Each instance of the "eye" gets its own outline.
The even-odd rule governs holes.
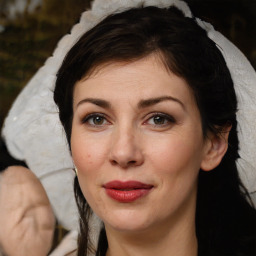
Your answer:
[[[86,123],[91,126],[102,126],[109,123],[106,118],[103,114],[96,113],[94,114],[90,114],[85,117],[82,122],[85,123]]]
[[[147,123],[151,125],[158,126],[165,126],[170,124],[175,123],[175,119],[172,117],[166,114],[160,113],[156,113],[147,120]]]

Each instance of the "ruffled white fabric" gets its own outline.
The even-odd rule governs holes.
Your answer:
[[[255,192],[256,190],[256,133],[255,129],[256,125],[256,73],[252,66],[243,53],[232,43],[220,33],[214,30],[213,26],[210,24],[197,19],[198,24],[207,31],[208,37],[214,41],[222,53],[224,57],[231,74],[238,102],[237,120],[238,124],[239,153],[240,157],[237,161],[237,165],[240,177],[242,181],[250,193]]]
[[[74,174],[71,169],[73,169],[73,164],[67,144],[63,129],[59,121],[56,105],[53,100],[53,93],[57,71],[69,49],[73,46],[82,35],[109,14],[122,11],[134,7],[143,6],[151,6],[166,7],[174,5],[183,11],[186,16],[191,17],[192,15],[189,8],[185,2],[177,0],[95,0],[92,5],[92,9],[83,13],[80,22],[74,26],[70,34],[63,37],[58,44],[53,56],[48,59],[45,64],[34,76],[20,94],[14,103],[7,117],[2,131],[2,135],[6,142],[9,151],[15,158],[26,161],[30,169],[34,172],[44,185],[58,220],[68,229],[74,229],[77,225],[77,211],[72,190]],[[209,37],[219,45],[233,78],[238,99],[238,125],[240,148],[239,152],[241,157],[238,161],[239,172],[242,180],[250,193],[256,191],[256,151],[254,145],[256,141],[256,133],[254,129],[256,122],[254,118],[256,111],[255,98],[256,100],[256,89],[255,85],[256,77],[255,72],[245,56],[229,41],[222,35],[214,30],[212,26],[199,20],[197,21],[208,33]]]

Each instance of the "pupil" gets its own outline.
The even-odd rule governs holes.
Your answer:
[[[156,116],[155,118],[154,116],[154,123],[157,124],[164,124],[164,118],[160,116]]]
[[[94,123],[98,125],[101,125],[103,122],[103,118],[98,116],[94,118]]]

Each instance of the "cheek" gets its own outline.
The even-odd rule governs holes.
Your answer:
[[[83,134],[72,136],[71,137],[71,146],[72,156],[74,163],[80,172],[95,171],[96,171],[101,164],[103,164],[105,158],[107,153],[106,144],[104,141],[93,137],[82,133]],[[74,132],[74,134],[78,134],[75,131]]]
[[[184,138],[184,140],[177,136],[169,140],[158,140],[158,141],[148,154],[149,155],[151,169],[157,177],[159,186],[158,188],[162,200],[160,202],[157,197],[154,203],[158,209],[162,209],[162,214],[164,215],[174,211],[187,204],[190,205],[194,203],[198,173],[200,168],[200,157],[197,146],[195,144],[188,144]]]
[[[201,159],[200,155],[200,145],[196,141],[190,142],[184,137],[176,135],[161,139],[159,139],[154,145],[148,153],[150,157],[152,163],[158,170],[167,174],[179,174],[180,172],[184,172],[188,169],[196,169],[196,170],[200,168]]]
[[[164,139],[159,139],[157,144],[155,143],[149,154],[150,156],[150,164],[153,168],[154,173],[156,174],[159,180],[159,187],[161,191],[162,198],[167,201],[169,201],[170,197],[175,198],[175,204],[170,205],[170,207],[175,207],[176,204],[180,204],[186,198],[188,198],[191,193],[192,195],[196,186],[198,174],[199,173],[201,160],[200,142],[196,140],[189,142],[185,135],[181,136],[176,134],[173,136],[167,137]],[[169,207],[167,205],[164,207]]]
[[[72,132],[71,141],[71,146],[72,156],[74,163],[78,170],[78,178],[81,189],[85,197],[88,202],[92,207],[96,204],[100,204],[99,192],[103,174],[101,170],[105,168],[104,167],[105,161],[107,157],[108,148],[107,147],[109,144],[106,137],[104,138],[98,135],[96,136],[86,133],[80,130],[76,127],[74,127]]]
[[[97,206],[102,204],[99,194],[101,178],[101,171],[100,173],[101,168],[104,163],[106,152],[104,145],[104,143],[97,143],[97,139],[88,137],[90,136],[80,135],[82,136],[71,137],[71,143],[72,155],[74,163],[78,170],[78,180],[83,194],[87,201],[93,209],[99,207]]]

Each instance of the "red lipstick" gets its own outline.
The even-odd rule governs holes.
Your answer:
[[[148,194],[153,187],[153,185],[147,184],[142,183],[137,181],[128,181],[124,182],[116,180],[107,183],[103,186],[105,189],[108,196],[115,200],[123,203],[127,203],[132,202]]]

